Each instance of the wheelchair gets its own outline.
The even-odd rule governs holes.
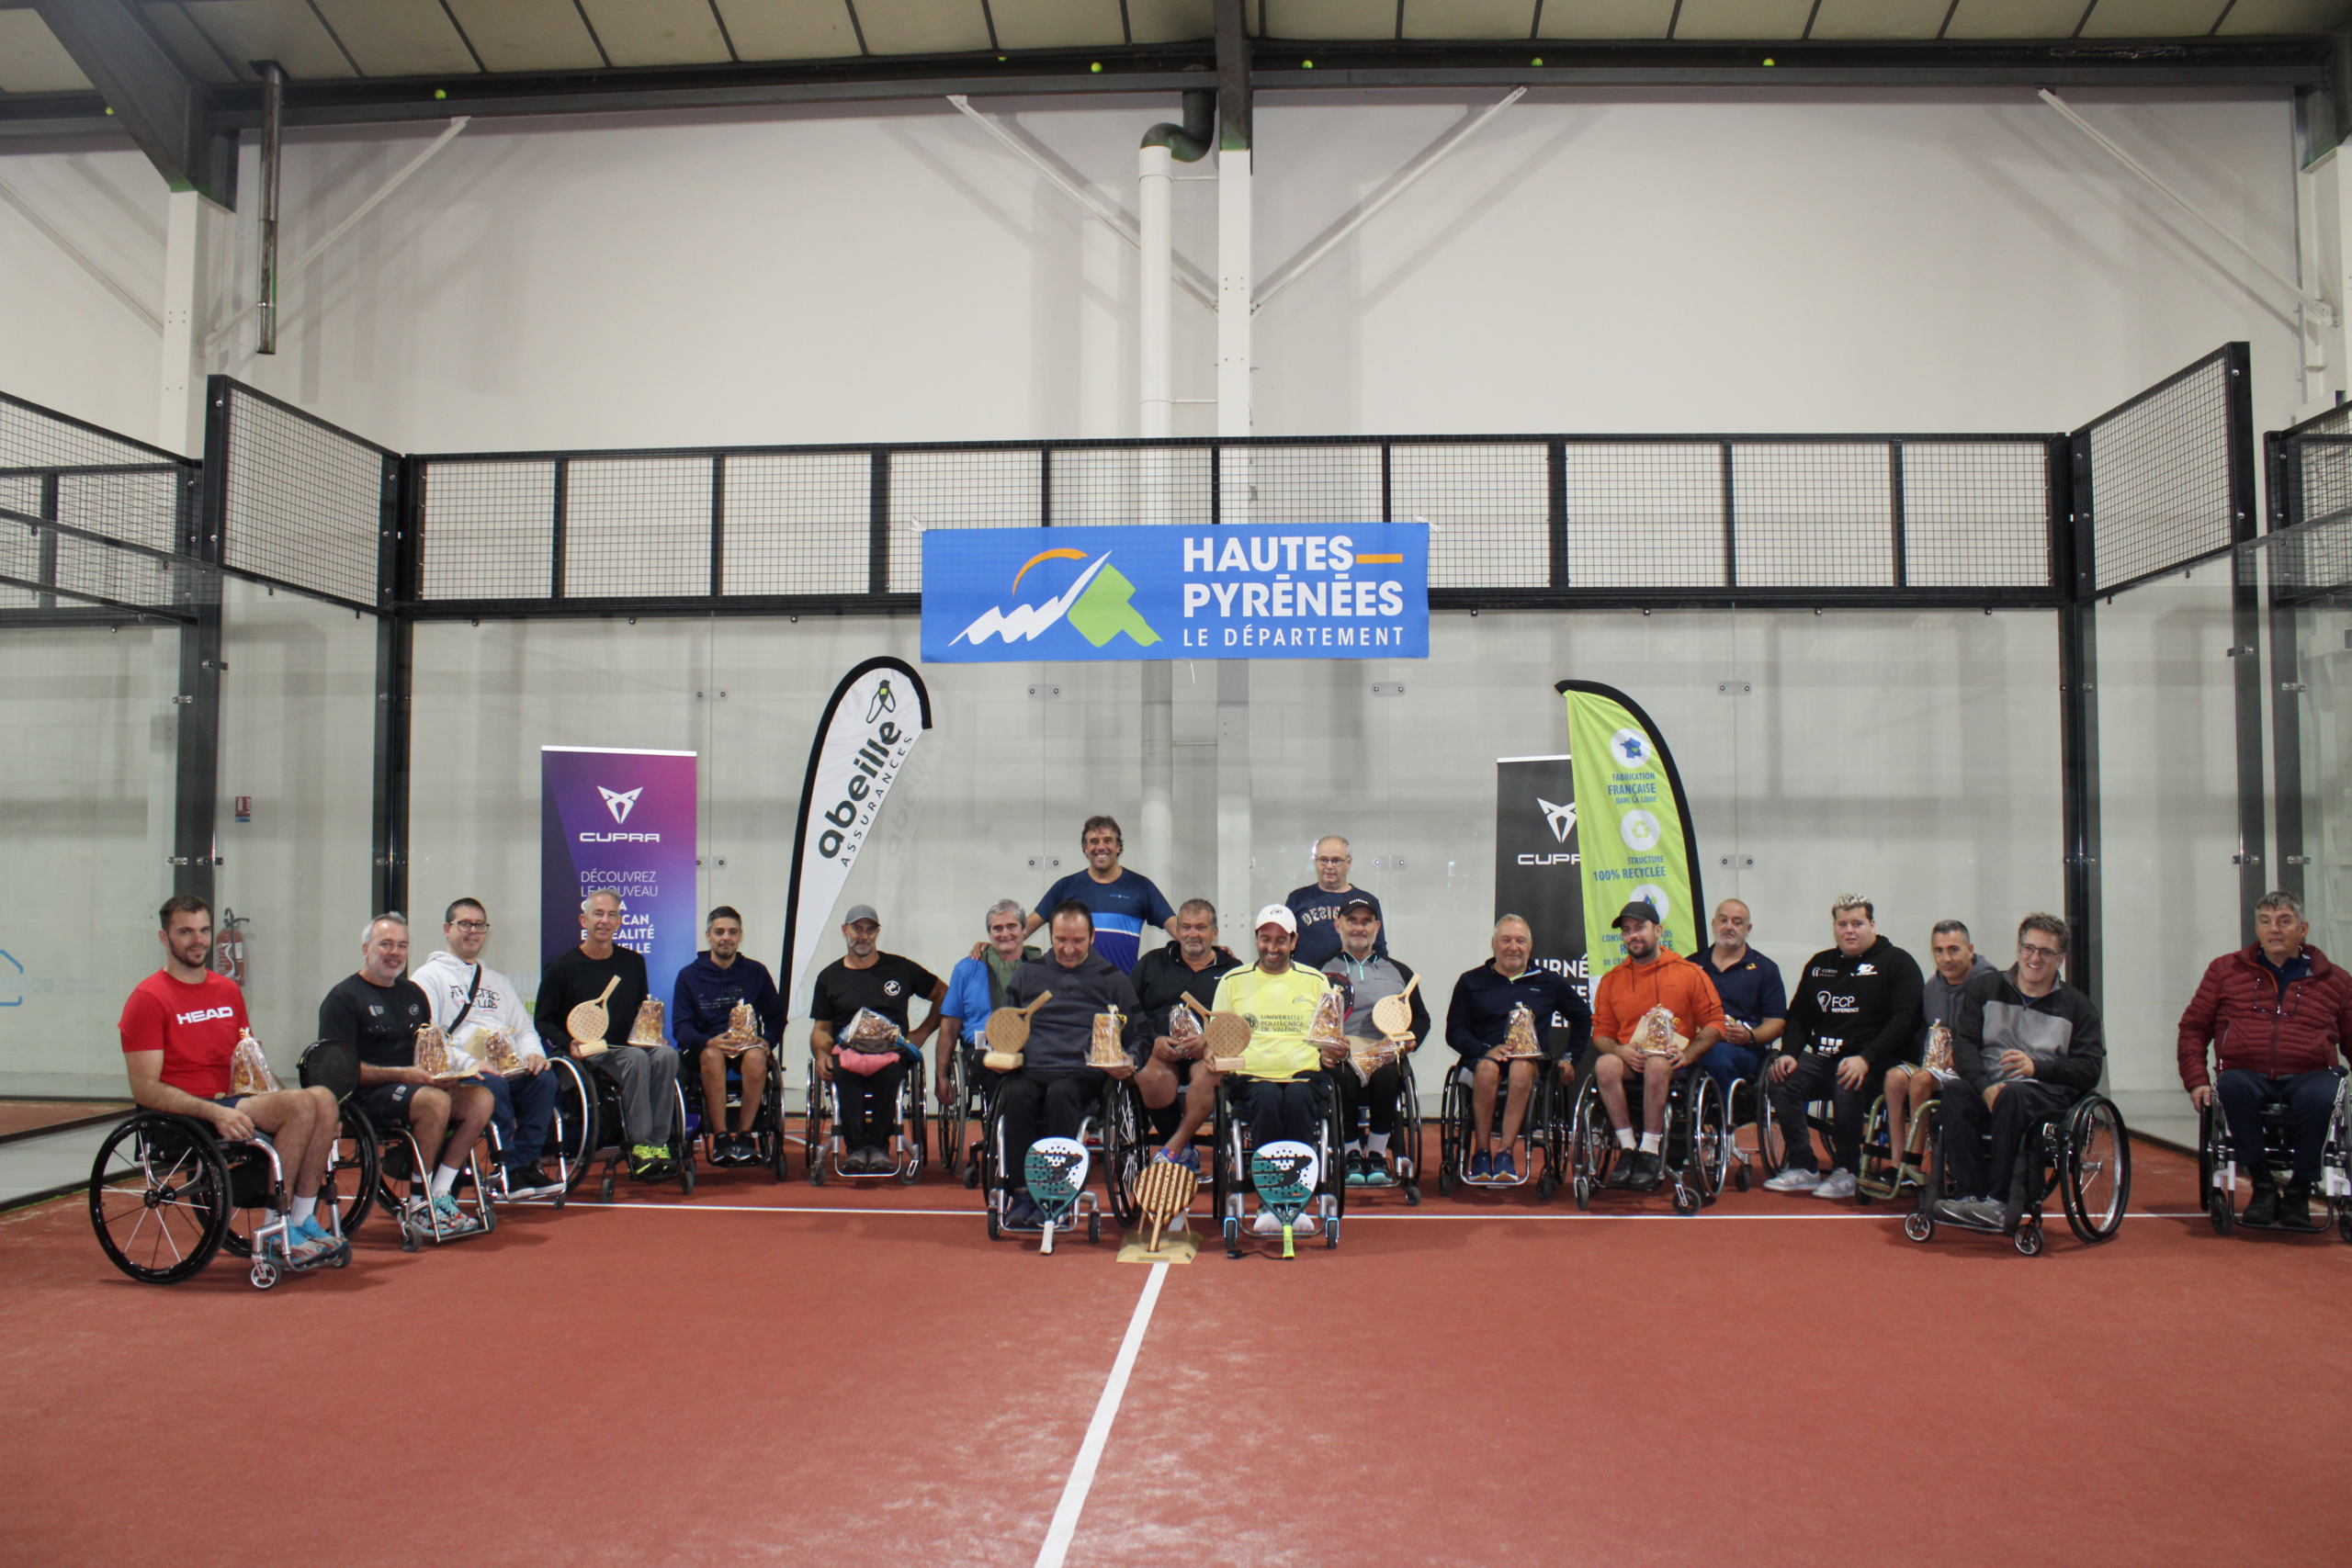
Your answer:
[[[901,1075],[896,1090],[895,1124],[899,1131],[892,1136],[893,1168],[887,1172],[850,1172],[842,1167],[842,1147],[838,1085],[818,1077],[812,1065],[808,1077],[803,1132],[807,1178],[812,1185],[821,1186],[829,1179],[874,1179],[895,1176],[902,1184],[912,1186],[920,1180],[926,1159],[927,1138],[923,1064],[919,1052]],[[771,1077],[777,1076],[772,1063]]]
[[[2311,1227],[2253,1224],[2235,1207],[2239,1159],[2233,1148],[2227,1120],[2217,1099],[2199,1110],[2199,1168],[2200,1201],[2216,1233],[2226,1235],[2238,1227],[2307,1235],[2324,1234],[2333,1224],[2339,1239],[2352,1245],[2352,1077],[2340,1079],[2322,1149],[2321,1179],[2317,1192],[2321,1210]],[[2261,1111],[2265,1142],[2262,1159],[2274,1182],[2283,1188],[2291,1172],[2293,1132],[2289,1106],[2271,1104]]]
[[[1674,1213],[1692,1216],[1720,1195],[1736,1158],[1724,1095],[1714,1078],[1694,1065],[1677,1069],[1669,1083],[1664,1123],[1663,1163],[1670,1185]],[[1617,1141],[1595,1074],[1588,1071],[1579,1080],[1570,1118],[1568,1137],[1574,1197],[1579,1211],[1589,1210],[1615,1160],[1626,1152]],[[1638,1125],[1642,1119],[1644,1082],[1629,1075],[1624,1084],[1630,1121]]]
[[[2020,1150],[2020,1164],[2011,1179],[2029,1183],[2018,1226],[2011,1239],[2019,1255],[2041,1256],[2046,1246],[2042,1211],[2053,1190],[2059,1195],[2069,1228],[2084,1246],[2101,1245],[2115,1236],[2128,1209],[2132,1176],[2128,1131],[2118,1109],[2107,1098],[2093,1091],[2027,1130]],[[1940,1118],[1941,1096],[1928,1105],[1929,1166],[1915,1209],[1903,1219],[1904,1234],[1914,1242],[1930,1241],[1939,1226],[1997,1235],[2002,1232],[1956,1224],[1935,1214],[1934,1206],[1943,1196]],[[1989,1155],[1990,1129],[1983,1137]]]
[[[484,1128],[483,1140],[490,1151],[488,1198],[496,1205],[546,1204],[560,1212],[585,1172],[590,1118],[594,1112],[594,1097],[582,1064],[566,1055],[549,1055],[548,1073],[556,1076],[558,1094],[546,1143],[537,1156],[543,1168],[551,1161],[560,1190],[547,1196],[523,1197],[511,1192],[506,1173],[510,1156],[494,1121]]]
[[[283,1167],[266,1134],[234,1144],[223,1142],[210,1125],[198,1119],[160,1111],[140,1111],[111,1130],[94,1161],[87,1199],[94,1232],[107,1258],[128,1277],[144,1283],[175,1284],[201,1271],[221,1249],[249,1261],[248,1279],[254,1289],[269,1290],[288,1268],[264,1254],[268,1242],[284,1235],[287,1195]],[[345,1239],[340,1204],[329,1203],[322,1190],[320,1213],[330,1234]],[[346,1267],[351,1253],[347,1244],[311,1266]]]
[[[1928,1111],[1943,1090],[1939,1085],[1937,1097],[1921,1099],[1915,1084],[1911,1108],[1898,1145],[1889,1121],[1887,1103],[1883,1092],[1873,1098],[1865,1120],[1857,1179],[1857,1204],[1898,1199],[1905,1186],[1916,1189],[1925,1183],[1931,1153],[1920,1139],[1923,1132],[1932,1140],[1937,1124]],[[1919,1164],[1909,1163],[1904,1153],[1916,1145],[1921,1149]]]
[[[983,1072],[977,1065],[980,1043],[958,1039],[947,1064],[948,1095],[939,1102],[935,1122],[939,1161],[944,1172],[968,1189],[978,1188],[986,1136],[974,1134],[973,1123],[987,1124],[989,1099]]]
[[[593,1066],[594,1059],[581,1060],[568,1055],[550,1057],[550,1071],[563,1071],[549,1142],[568,1194],[594,1165],[601,1164],[599,1199],[607,1204],[613,1201],[619,1169],[628,1152],[623,1145],[625,1121],[618,1083]],[[691,1197],[696,1183],[694,1141],[688,1131],[683,1063],[681,1076],[673,1086],[673,1131],[666,1150],[684,1194]]]
[[[1395,1104],[1394,1128],[1387,1151],[1391,1182],[1365,1183],[1354,1190],[1359,1196],[1392,1190],[1401,1191],[1408,1205],[1418,1206],[1423,1201],[1420,1184],[1424,1134],[1410,1052],[1398,1056],[1399,1080]],[[1370,1132],[1369,1100],[1359,1099],[1355,1124],[1340,1127],[1340,1145],[1344,1164],[1344,1150]],[[1330,1071],[1353,1071],[1344,1062]]]
[[[771,1043],[761,1103],[753,1115],[750,1135],[760,1156],[760,1163],[769,1168],[775,1181],[786,1181],[787,1175],[779,1047]],[[690,1127],[695,1137],[711,1134],[727,1124],[728,1115],[713,1119],[707,1114],[698,1060],[682,1060],[678,1082],[685,1110],[682,1125]],[[741,1080],[738,1062],[729,1062],[727,1073],[728,1095],[721,1112],[730,1112],[741,1104]]]
[[[431,1171],[440,1151],[428,1159],[409,1124],[377,1128],[361,1105],[349,1101],[344,1106],[345,1141],[373,1148],[377,1166],[373,1200],[398,1224],[403,1252],[415,1252],[426,1240],[437,1244],[491,1234],[497,1224],[495,1206],[488,1195],[488,1179],[483,1156],[489,1131],[470,1148],[461,1180],[451,1195],[460,1211],[478,1221],[479,1231],[453,1231],[435,1214],[427,1197]],[[393,1190],[393,1182],[406,1182],[410,1195],[404,1201]]]
[[[1219,1219],[1228,1258],[1240,1258],[1247,1197],[1253,1189],[1249,1168],[1256,1143],[1237,1101],[1236,1089],[1257,1081],[1237,1073],[1220,1077],[1215,1105],[1211,1179],[1213,1209]],[[1337,1247],[1348,1195],[1340,1153],[1343,1146],[1336,1091],[1327,1072],[1315,1072],[1300,1079],[1313,1087],[1318,1112],[1317,1143],[1317,1179],[1306,1212],[1319,1220],[1326,1249]]]
[[[1081,1193],[1072,1213],[1085,1213],[1088,1242],[1099,1243],[1105,1211],[1124,1230],[1136,1224],[1141,1209],[1134,1195],[1136,1179],[1152,1147],[1143,1131],[1144,1111],[1139,1092],[1131,1080],[1107,1079],[1101,1100],[1083,1120],[1075,1137],[1087,1147],[1093,1168],[1102,1172],[1105,1196],[1099,1202],[1091,1192]],[[1013,1227],[1006,1223],[1008,1153],[1003,1141],[1001,1111],[997,1089],[989,1090],[982,1115],[983,1134],[974,1158],[974,1179],[984,1190],[989,1240],[1010,1235],[1033,1234],[1027,1227]]]
[[[1565,1087],[1559,1081],[1556,1058],[1541,1059],[1521,1134],[1527,1146],[1527,1168],[1514,1179],[1472,1179],[1466,1173],[1474,1107],[1474,1066],[1466,1060],[1449,1071],[1442,1095],[1440,1111],[1441,1169],[1438,1177],[1441,1194],[1451,1194],[1457,1185],[1466,1184],[1491,1189],[1534,1184],[1539,1200],[1548,1200],[1558,1188],[1568,1164]],[[1497,1085],[1495,1129],[1498,1129],[1507,1105],[1508,1077]]]

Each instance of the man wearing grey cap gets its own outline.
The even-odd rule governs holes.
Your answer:
[[[888,1145],[895,1133],[896,1090],[908,1067],[921,1062],[921,1047],[940,1024],[939,1005],[946,995],[946,984],[912,960],[878,950],[879,919],[873,907],[860,903],[849,908],[842,928],[847,948],[845,955],[820,972],[812,988],[810,1008],[812,1066],[819,1078],[837,1084],[844,1152],[841,1168],[846,1175],[888,1175],[896,1164]],[[862,1010],[869,1010],[894,1024],[901,1038],[895,1063],[859,1071],[871,1048],[853,1048],[856,1060],[845,1064],[836,1043]],[[910,1007],[919,996],[932,1002],[931,1014],[920,1027],[909,1028]]]

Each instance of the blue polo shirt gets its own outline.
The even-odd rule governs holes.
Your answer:
[[[1093,916],[1094,950],[1123,974],[1132,971],[1139,958],[1142,935],[1148,927],[1164,927],[1176,914],[1156,885],[1139,874],[1124,868],[1111,884],[1099,883],[1085,870],[1065,876],[1051,886],[1034,912],[1048,920],[1054,907],[1071,899],[1084,905]]]
[[[1698,962],[1713,983],[1726,1015],[1752,1028],[1767,1021],[1787,1018],[1788,1010],[1783,980],[1776,963],[1750,947],[1743,959],[1724,971],[1716,968],[1712,944],[1698,954]]]

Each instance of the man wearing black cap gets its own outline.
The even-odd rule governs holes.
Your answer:
[[[1855,1196],[1864,1119],[1872,1091],[1889,1065],[1917,1047],[1923,982],[1917,960],[1876,931],[1871,900],[1851,893],[1838,896],[1831,907],[1837,944],[1806,961],[1790,1007],[1789,1027],[1769,1059],[1766,1075],[1773,1118],[1785,1135],[1784,1168],[1764,1184],[1775,1191],[1809,1191],[1826,1200]],[[1808,1101],[1835,1093],[1834,1169],[1823,1178],[1804,1114]]]
[[[850,908],[842,928],[847,949],[845,955],[820,972],[812,988],[810,1044],[813,1068],[819,1079],[837,1083],[843,1146],[842,1168],[846,1175],[889,1175],[897,1165],[888,1145],[895,1133],[895,1099],[899,1081],[910,1066],[920,1063],[922,1045],[940,1025],[939,1005],[946,996],[946,984],[911,959],[878,951],[879,917],[871,906],[861,904]],[[837,1043],[861,1010],[871,1010],[894,1025],[900,1036],[896,1063],[863,1072],[843,1064]],[[933,1008],[923,1025],[909,1029],[910,1003],[919,997],[928,998]],[[884,1054],[852,1046],[858,1058]],[[810,1160],[821,1157],[812,1147]]]

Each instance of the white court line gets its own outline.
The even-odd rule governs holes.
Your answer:
[[[1037,1568],[1061,1568],[1069,1549],[1170,1265],[1163,1263],[1152,1264],[1110,1375],[1098,1403],[1035,1562]]]

